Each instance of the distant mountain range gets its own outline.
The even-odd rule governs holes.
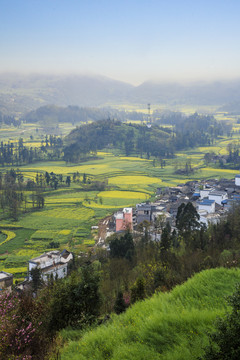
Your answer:
[[[123,82],[100,76],[92,76],[70,75],[63,76],[51,75],[36,75],[0,74],[0,112],[12,114],[24,114],[41,106],[52,104],[59,106],[77,105],[81,107],[92,106],[107,106],[113,104],[124,104],[128,103],[143,104],[151,103],[154,104],[163,104],[171,106],[178,105],[212,105],[223,106],[233,102],[235,104],[240,102],[240,80],[190,83],[186,85],[175,83],[145,82],[137,87]]]

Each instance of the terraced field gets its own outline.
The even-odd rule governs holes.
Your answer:
[[[62,161],[41,162],[21,167],[25,180],[29,178],[35,179],[37,173],[53,172],[57,174],[62,174],[65,180],[67,174],[71,176],[78,171],[80,175],[80,183],[72,182],[70,187],[63,187],[56,190],[47,189],[45,193],[45,205],[43,209],[23,215],[16,222],[2,221],[0,227],[0,269],[16,273],[17,278],[22,279],[26,273],[28,259],[36,256],[45,251],[50,250],[50,242],[59,243],[60,249],[67,248],[77,251],[86,251],[94,245],[94,235],[91,230],[91,225],[97,225],[99,220],[119,209],[124,207],[133,206],[137,203],[153,198],[157,187],[174,186],[192,179],[219,177],[233,178],[237,171],[232,170],[226,170],[208,167],[204,163],[204,154],[211,151],[220,154],[225,154],[227,143],[240,140],[239,125],[235,124],[234,133],[232,138],[223,137],[209,147],[200,147],[183,152],[177,153],[175,159],[166,159],[166,166],[162,169],[158,160],[144,159],[136,156],[126,157],[118,150],[114,151],[106,150],[97,153],[98,159],[74,165],[69,165]],[[41,144],[41,137],[35,139],[36,131],[34,126],[24,124],[22,128],[17,130],[11,129],[0,129],[0,133],[5,138],[17,139],[22,131],[25,140],[29,145],[34,144],[34,146]],[[103,181],[108,181],[107,191],[85,191],[82,183],[83,173],[92,180]],[[184,165],[187,160],[191,160],[191,165],[198,170],[190,176],[176,175],[175,171],[178,166]],[[29,139],[30,134],[34,134],[34,141]],[[26,196],[30,197],[30,193],[26,192]]]

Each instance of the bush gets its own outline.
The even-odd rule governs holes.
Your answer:
[[[224,317],[218,319],[216,323],[216,331],[210,335],[210,345],[206,349],[205,355],[202,358],[202,360],[240,360],[240,339],[239,335],[240,329],[240,284],[238,284],[236,288],[236,292],[228,298],[228,302],[231,307],[232,305],[232,311],[227,313]]]

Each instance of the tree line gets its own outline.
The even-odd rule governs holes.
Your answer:
[[[48,136],[46,135],[44,140],[42,142],[41,147],[29,147],[24,145],[24,141],[21,137],[17,142],[9,142],[4,144],[1,140],[0,147],[0,164],[3,166],[7,165],[16,166],[33,163],[33,162],[43,160],[59,160],[61,157],[61,151],[63,143],[61,138],[52,135]]]

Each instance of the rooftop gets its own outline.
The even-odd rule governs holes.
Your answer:
[[[125,213],[132,213],[132,208],[124,208],[123,211]]]
[[[42,264],[50,260],[51,259],[55,259],[59,257],[60,255],[60,251],[52,251],[45,253],[41,255],[38,257],[34,258],[28,261],[40,264]]]
[[[116,216],[116,220],[119,219],[117,220],[122,219],[123,219],[123,213],[121,212],[122,213],[117,213]]]
[[[214,203],[216,202],[214,200],[204,199],[201,201],[197,203],[200,205],[206,205],[210,206]]]
[[[13,276],[12,274],[2,271],[0,271],[0,280],[6,279]]]
[[[224,191],[220,191],[214,190],[210,192],[209,195],[210,197],[210,195],[217,196],[221,196],[226,195],[226,192]]]

